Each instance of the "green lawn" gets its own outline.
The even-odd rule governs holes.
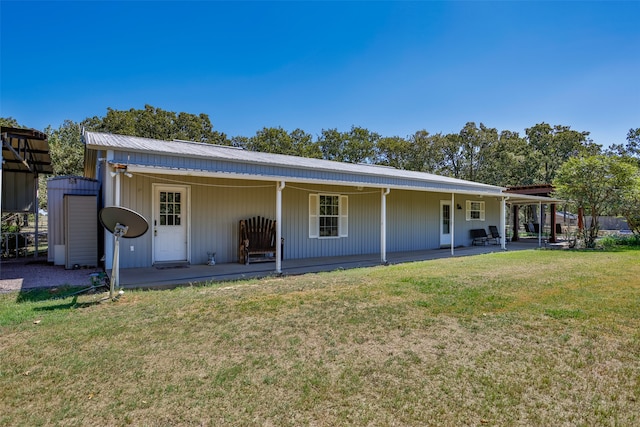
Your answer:
[[[217,284],[166,291],[128,292],[117,302],[99,302],[100,294],[49,300],[48,292],[0,295],[0,425],[271,425],[275,426],[398,425],[612,425],[625,426],[640,425],[640,251],[553,251],[537,250],[491,254],[302,276]]]

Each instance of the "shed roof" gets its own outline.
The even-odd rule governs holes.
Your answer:
[[[240,165],[264,166],[264,171],[274,177],[285,175],[277,175],[278,170],[287,169],[287,178],[292,179],[309,177],[304,171],[312,171],[323,174],[322,181],[329,183],[341,180],[336,175],[347,176],[373,177],[375,179],[361,182],[379,186],[390,185],[402,181],[403,187],[428,188],[436,188],[442,191],[449,189],[495,195],[502,194],[503,188],[496,186],[447,177],[428,173],[396,169],[391,167],[363,164],[356,164],[278,154],[257,152],[226,146],[194,142],[178,141],[168,141],[113,134],[84,132],[84,141],[88,150],[111,150],[115,152],[154,154],[163,157],[203,159]],[[154,159],[142,165],[139,156],[130,163],[136,166],[144,166],[155,169],[160,173],[163,168],[175,171],[176,167],[169,168],[160,164],[154,164]],[[183,165],[176,169],[186,169]]]

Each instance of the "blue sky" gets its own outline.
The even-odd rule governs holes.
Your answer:
[[[518,132],[541,122],[571,126],[574,130],[589,131],[596,144],[624,143],[628,129],[640,126],[640,1],[573,2],[429,2],[270,2],[160,1],[122,2],[0,1],[0,116],[16,118],[22,125],[39,129],[106,113],[108,107],[116,109],[142,108],[146,103],[170,111],[209,114],[215,129],[231,135],[251,136],[264,127],[282,127],[289,131],[299,128],[316,136],[324,129],[349,130],[354,124],[386,136],[407,136],[423,128],[432,133],[456,133],[469,121]]]

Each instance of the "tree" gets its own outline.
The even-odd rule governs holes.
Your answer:
[[[304,157],[321,159],[322,155],[319,144],[313,141],[312,135],[307,133],[300,129],[294,129],[289,135],[291,139],[293,151],[293,155]]]
[[[624,216],[627,221],[628,227],[632,230],[635,235],[640,236],[640,168],[636,168],[636,171],[633,185],[627,191],[622,194],[620,206],[620,213]]]
[[[560,167],[553,182],[557,197],[571,201],[591,214],[592,220],[590,226],[584,229],[583,236],[586,247],[594,247],[599,229],[598,217],[603,214],[620,206],[621,198],[634,187],[637,170],[634,166],[615,157],[599,155],[584,157],[575,157],[568,160]]]
[[[505,187],[532,184],[526,181],[531,175],[532,162],[528,162],[528,149],[525,139],[520,137],[518,133],[505,130],[501,132],[493,142],[486,147],[483,156],[482,168],[477,172],[477,180],[484,183]]]
[[[250,138],[237,137],[233,138],[232,143],[235,146],[239,146],[248,150],[268,153],[292,155],[296,156],[305,157],[321,158],[322,154],[318,145],[312,141],[312,136],[300,129],[296,129],[289,134],[282,127],[274,128],[265,128],[257,132],[255,136]]]
[[[343,150],[345,143],[345,136],[335,128],[331,129],[322,129],[321,134],[318,138],[318,143],[322,153],[322,158],[326,160],[345,161],[343,155]]]
[[[531,151],[531,161],[535,162],[538,169],[535,178],[535,183],[551,183],[560,166],[570,158],[580,155],[589,156],[599,154],[601,148],[588,139],[589,132],[580,132],[571,130],[569,126],[556,125],[552,127],[548,124],[543,122],[525,130]]]
[[[630,160],[635,163],[640,167],[640,128],[633,128],[629,130],[626,138],[627,142],[625,145],[621,144],[614,144],[610,146],[608,153],[612,155],[617,155]]]
[[[267,153],[290,154],[293,152],[291,139],[287,132],[282,127],[274,128],[265,128],[256,132],[255,136],[248,139],[247,143],[244,148],[253,151]]]
[[[81,124],[88,129],[95,131],[165,140],[177,139],[207,143],[214,143],[224,145],[230,145],[229,141],[225,134],[214,131],[208,115],[204,114],[195,115],[183,112],[178,113],[166,111],[146,104],[144,109],[116,110],[107,107],[107,114],[103,117],[96,117],[88,118]]]
[[[345,134],[346,138],[344,149],[344,161],[352,163],[374,163],[375,159],[375,149],[380,138],[379,134],[370,131],[364,128],[352,126],[349,132]]]
[[[379,139],[376,149],[375,163],[377,164],[394,167],[394,168],[408,170],[412,169],[410,162],[412,157],[411,148],[411,143],[405,139],[397,136],[392,137],[383,137]]]
[[[352,163],[376,163],[376,149],[381,135],[360,127],[352,126],[349,132],[340,132],[335,128],[327,130],[323,129],[321,134],[318,139],[317,143],[322,153],[322,158],[329,160]]]
[[[54,130],[50,126],[44,131],[47,132],[54,176],[67,175],[75,175],[79,176],[83,175],[84,150],[84,146],[81,140],[81,124],[66,119],[59,128]]]
[[[435,141],[441,151],[442,149],[443,157],[442,165],[437,172],[442,175],[458,178],[462,179],[462,175],[464,167],[464,151],[462,142],[459,134],[449,134],[442,136],[441,134]]]
[[[0,126],[7,127],[15,128],[19,128],[22,127],[18,124],[17,120],[12,117],[0,117]]]

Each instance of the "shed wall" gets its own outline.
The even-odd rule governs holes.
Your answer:
[[[65,245],[65,227],[64,204],[64,195],[90,195],[99,196],[100,192],[100,183],[97,181],[80,177],[56,177],[50,178],[47,182],[47,209],[48,213],[47,217],[48,231],[48,262],[55,262],[55,245]]]

